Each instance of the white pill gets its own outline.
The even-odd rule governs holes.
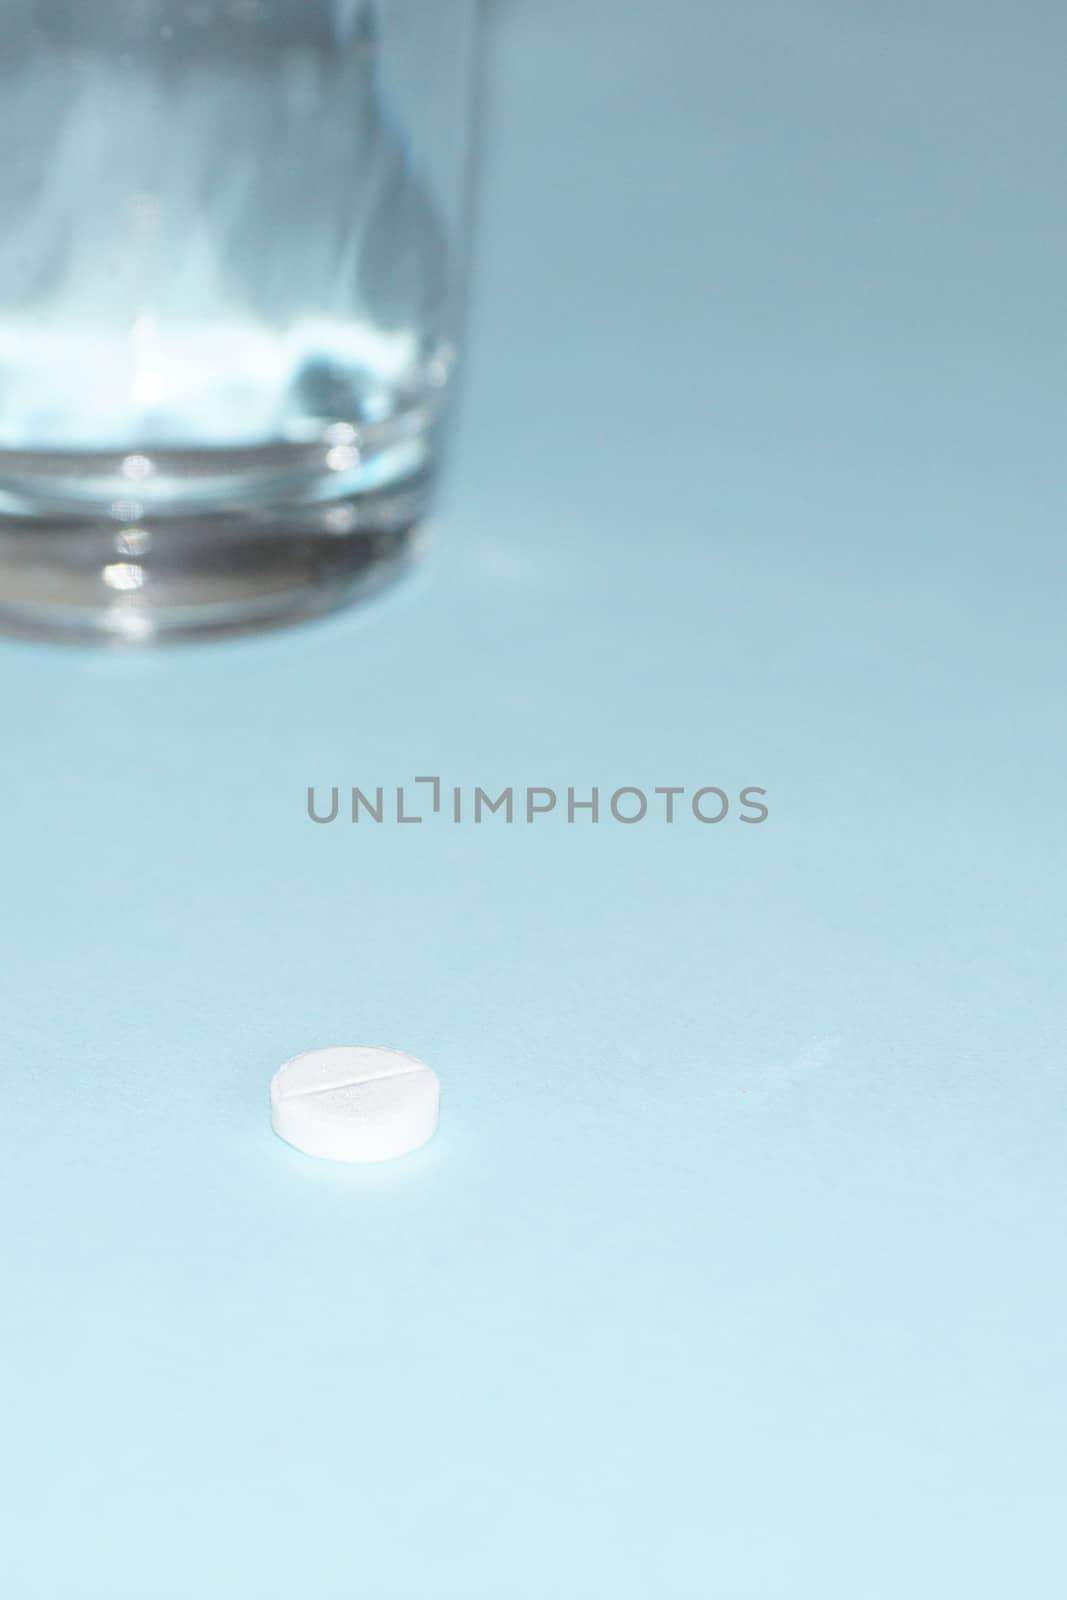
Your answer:
[[[339,1162],[360,1163],[391,1160],[416,1150],[433,1138],[439,1124],[440,1086],[436,1073],[413,1057],[390,1049],[363,1047],[339,1047],[306,1052],[290,1060],[275,1074],[271,1086],[272,1126],[280,1137],[308,1155]]]

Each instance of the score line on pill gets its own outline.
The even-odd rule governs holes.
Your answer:
[[[271,1109],[273,1130],[285,1141],[308,1155],[337,1162],[364,1163],[388,1161],[415,1151],[428,1142],[439,1128],[440,1084],[436,1074],[420,1060],[399,1051],[374,1047],[337,1047],[306,1052],[284,1063],[271,1082]]]

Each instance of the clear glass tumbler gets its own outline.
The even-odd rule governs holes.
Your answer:
[[[327,610],[399,565],[430,500],[458,352],[474,134],[480,0],[0,0],[0,564],[0,623],[31,630],[132,640],[275,624]]]

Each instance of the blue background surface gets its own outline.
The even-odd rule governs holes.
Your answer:
[[[144,655],[84,654],[11,643],[0,648],[5,955],[2,999],[0,1585],[6,1600],[601,1600],[922,1600],[1062,1597],[1064,1435],[1064,436],[1064,10],[1045,4],[543,0],[501,7],[493,33],[491,136],[470,369],[452,487],[424,571],[372,608],[285,637]],[[767,825],[312,827],[306,786],[401,784],[426,772],[460,785],[764,785],[773,811]],[[389,1169],[345,1171],[303,1160],[269,1132],[267,1083],[286,1056],[329,1042],[379,1042],[421,1053],[442,1074],[446,1118],[432,1147]]]

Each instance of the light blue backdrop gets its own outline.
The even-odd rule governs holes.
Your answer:
[[[1066,13],[1041,2],[533,0],[500,10],[473,349],[454,481],[426,570],[373,609],[283,638],[142,656],[87,655],[9,643],[1,648],[5,951],[2,995],[0,1592],[32,1600],[1062,1600],[1064,1440],[1064,578]],[[434,771],[459,784],[766,786],[773,814],[766,826],[313,828],[304,815],[306,785],[393,784]],[[442,1074],[446,1120],[433,1147],[386,1171],[313,1165],[272,1139],[266,1108],[271,1071],[297,1049],[338,1041],[387,1043],[424,1055]]]

